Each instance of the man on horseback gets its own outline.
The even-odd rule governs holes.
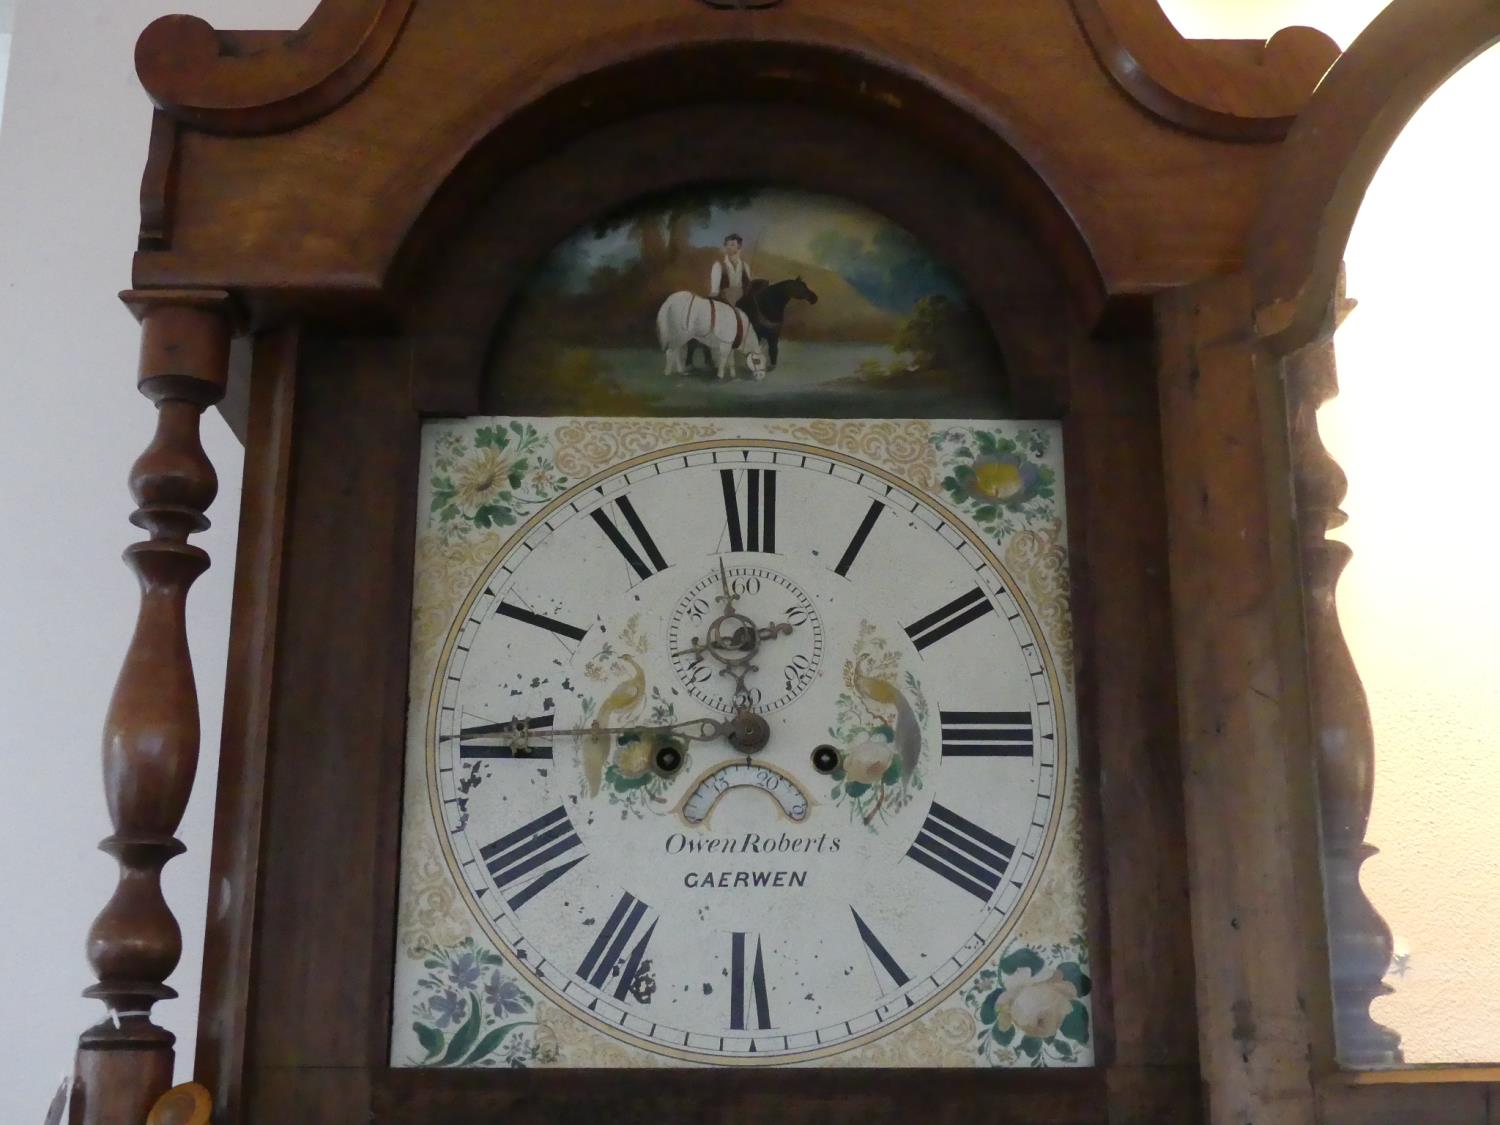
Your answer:
[[[742,257],[743,239],[738,233],[730,233],[723,241],[724,255],[712,265],[708,296],[733,306],[737,305],[751,286],[751,274],[749,262]]]

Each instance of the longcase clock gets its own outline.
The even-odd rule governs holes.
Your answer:
[[[551,8],[491,1],[326,0],[297,34],[224,32],[169,16],[143,33],[136,64],[156,105],[131,303],[145,325],[140,389],[159,406],[159,434],[134,471],[144,609],[109,718],[106,764],[122,883],[89,938],[106,1019],[82,1036],[73,1120],[136,1125],[173,1081],[171,1037],[149,1018],[179,953],[175,925],[156,888],[192,781],[198,719],[180,621],[214,477],[196,442],[196,415],[218,402],[247,445],[196,1077],[217,1121],[761,1120],[974,1119],[1059,1123],[1337,1120],[1362,1098],[1334,1057],[1391,1062],[1396,1040],[1367,1016],[1379,975],[1325,954],[1389,942],[1360,892],[1362,774],[1320,753],[1312,730],[1340,651],[1330,610],[1301,584],[1324,556],[1315,436],[1295,373],[1325,353],[1339,241],[1359,176],[1392,120],[1364,79],[1398,63],[1420,20],[1403,4],[1345,60],[1317,33],[1297,29],[1263,45],[1185,42],[1148,0],[1042,0],[1010,5],[596,1]],[[1491,36],[1486,14],[1455,14],[1424,76]],[[1331,843],[1325,923],[1318,802]]]

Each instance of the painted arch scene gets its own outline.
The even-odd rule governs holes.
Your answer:
[[[492,353],[490,374],[511,414],[553,414],[809,417],[1001,417],[1009,411],[1004,362],[987,326],[957,278],[903,229],[871,210],[832,197],[763,187],[714,187],[684,191],[642,202],[581,229],[550,254],[514,304]]]

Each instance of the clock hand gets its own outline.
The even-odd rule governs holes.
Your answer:
[[[695,637],[690,647],[670,654],[675,657],[707,653],[726,663],[734,662],[722,656],[722,652],[754,652],[759,646],[753,642],[769,640],[779,635],[790,635],[795,627],[789,623],[776,623],[757,628],[752,636],[749,625],[743,626],[728,637],[706,642]]]
[[[465,729],[464,740],[479,745],[510,745],[518,742],[524,746],[529,734],[540,741],[558,737],[584,737],[594,735],[608,735],[646,737],[674,735],[687,741],[704,741],[727,737],[731,723],[709,719],[697,719],[671,724],[609,727],[597,726],[577,728],[528,728],[512,723],[497,723]]]
[[[666,724],[607,727],[599,726],[557,729],[543,728],[527,729],[511,723],[488,724],[481,728],[470,728],[465,733],[465,741],[477,745],[504,745],[524,749],[528,735],[535,734],[537,742],[559,737],[583,738],[601,735],[640,738],[676,738],[686,742],[724,740],[746,753],[762,748],[769,733],[764,718],[747,711],[740,711],[728,721],[704,718]]]
[[[724,617],[734,616],[736,599],[732,592],[728,578],[726,566],[722,555],[718,558],[722,592],[719,599],[724,603]]]

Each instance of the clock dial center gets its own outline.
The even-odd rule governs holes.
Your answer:
[[[669,619],[668,648],[679,683],[694,699],[720,713],[760,715],[779,710],[800,697],[818,677],[823,657],[824,624],[812,599],[801,586],[779,570],[756,563],[727,564],[721,559],[680,598]],[[734,745],[750,753],[765,746],[769,728],[747,729]]]

